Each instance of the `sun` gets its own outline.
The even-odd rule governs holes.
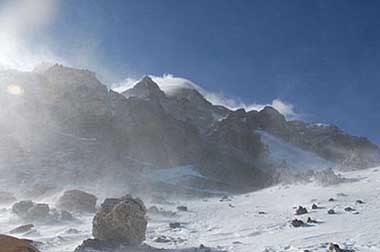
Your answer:
[[[8,85],[7,88],[7,92],[12,95],[20,95],[24,94],[24,90],[21,86],[12,84],[13,85]]]

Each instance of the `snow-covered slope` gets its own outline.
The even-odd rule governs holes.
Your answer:
[[[378,217],[380,206],[380,167],[372,169],[342,173],[347,182],[332,186],[324,187],[314,184],[303,184],[271,187],[263,190],[246,194],[231,196],[222,200],[220,197],[191,200],[166,200],[159,203],[145,199],[147,206],[156,206],[169,213],[174,212],[175,214],[162,215],[152,214],[148,216],[149,220],[146,243],[152,246],[166,248],[172,252],[177,251],[193,251],[202,244],[213,249],[210,251],[258,252],[281,251],[326,251],[327,243],[332,242],[339,244],[341,248],[367,252],[380,251],[380,221]],[[49,224],[34,223],[38,232],[21,237],[43,242],[41,252],[70,252],[85,239],[91,236],[91,215],[77,216],[79,222],[72,222]],[[0,232],[6,233],[11,229],[23,223],[10,213],[10,209],[2,209],[0,213]],[[309,216],[319,222],[296,228],[291,226],[290,221],[296,218],[306,221]],[[309,210],[309,214],[294,216],[295,208],[299,205],[305,206]],[[173,229],[168,227],[171,222],[179,222],[182,227]],[[188,211],[176,211],[178,205],[184,205],[188,207]],[[350,206],[356,210],[348,213],[343,209]],[[314,210],[310,209],[314,202],[321,208]],[[330,215],[326,213],[330,209],[334,209],[336,214]],[[355,203],[359,198],[364,204]],[[78,233],[73,232],[72,228],[77,229]],[[157,237],[162,237],[159,243]],[[328,200],[334,197],[334,201]]]
[[[280,167],[286,165],[287,168],[298,171],[313,170],[320,170],[332,167],[335,167],[336,163],[323,159],[316,154],[309,151],[303,150],[296,146],[286,142],[264,131],[257,131],[260,135],[263,143],[268,146],[269,150],[269,154],[268,158],[271,163],[278,164],[276,167]]]

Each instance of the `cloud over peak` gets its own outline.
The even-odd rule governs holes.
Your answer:
[[[229,97],[225,95],[221,92],[213,92],[206,90],[200,86],[189,80],[181,77],[177,77],[171,74],[165,74],[161,76],[150,75],[153,81],[157,83],[164,92],[169,95],[173,93],[177,89],[181,88],[185,88],[194,89],[198,91],[208,100],[215,105],[221,105],[226,107],[232,110],[243,108],[247,111],[254,110],[260,111],[266,106],[270,106],[274,108],[284,115],[288,120],[298,119],[302,118],[300,114],[295,111],[294,105],[290,103],[277,98],[266,104],[252,103],[246,103],[239,99]],[[113,84],[111,88],[115,91],[121,93],[128,89],[133,87],[139,80],[132,78],[128,78],[123,81],[119,83]]]

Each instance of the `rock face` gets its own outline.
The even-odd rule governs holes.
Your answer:
[[[211,104],[196,88],[180,88],[170,92],[163,92],[151,78],[145,77],[131,89],[122,94],[110,90],[97,79],[94,72],[55,65],[42,67],[35,72],[0,71],[0,131],[5,133],[0,136],[0,164],[4,173],[9,174],[6,178],[0,176],[0,183],[18,184],[21,192],[30,191],[33,196],[51,192],[55,189],[66,185],[66,181],[70,181],[70,186],[91,184],[95,181],[111,187],[118,183],[119,188],[136,181],[135,177],[142,176],[139,172],[146,168],[157,169],[191,165],[206,181],[196,181],[191,185],[197,189],[226,189],[232,191],[250,191],[277,183],[279,179],[273,168],[265,162],[269,150],[260,137],[257,131],[264,131],[288,143],[317,154],[324,159],[333,161],[346,168],[354,167],[363,168],[370,166],[380,160],[380,152],[379,147],[370,143],[367,139],[348,135],[335,126],[315,124],[298,121],[288,121],[283,115],[273,108],[267,107],[260,111],[232,110]],[[38,180],[42,176],[48,176],[52,178],[61,178],[54,185]],[[138,180],[135,190],[149,183],[158,188],[154,181]],[[17,86],[22,92],[16,95],[6,91],[9,85]],[[168,191],[173,192],[171,185],[166,185]]]
[[[96,204],[97,200],[96,196],[86,192],[78,190],[68,190],[70,191],[65,191],[63,195],[61,196],[56,204],[57,208],[65,210],[71,212],[85,212],[92,213],[96,211]]]
[[[147,226],[147,221],[145,216],[146,212],[146,209],[143,202],[139,199],[133,198],[129,195],[119,198],[112,198],[106,199],[98,210],[93,220],[93,235],[95,239],[106,241],[117,242],[123,244],[134,245],[138,245],[145,240],[145,234]]]
[[[4,235],[0,235],[0,245],[1,251],[8,252],[39,252],[39,250],[27,242],[16,238],[14,237]]]

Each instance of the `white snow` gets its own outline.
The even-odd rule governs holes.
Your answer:
[[[379,216],[380,202],[380,167],[359,171],[342,173],[348,182],[328,187],[312,184],[281,185],[246,194],[231,196],[231,201],[220,201],[220,198],[210,198],[174,201],[170,204],[155,205],[166,210],[176,211],[176,206],[183,205],[187,206],[190,211],[184,212],[177,211],[176,215],[172,217],[167,217],[155,215],[149,216],[149,220],[146,243],[155,247],[175,249],[195,248],[202,244],[213,248],[213,251],[230,251],[241,252],[264,251],[303,251],[307,249],[311,251],[326,251],[327,242],[338,243],[341,247],[358,251],[380,251],[380,220]],[[42,252],[70,252],[85,239],[91,237],[91,215],[77,216],[80,221],[73,223],[40,224],[34,223],[39,234],[24,237],[44,242],[45,246],[41,248]],[[9,208],[0,210],[0,233],[6,233],[13,228],[24,223],[11,214]],[[322,223],[296,228],[290,226],[290,221],[296,217],[305,221],[308,216]],[[307,207],[309,213],[305,215],[294,216],[295,208],[299,205]],[[166,243],[153,242],[155,238],[162,235],[173,239]],[[182,227],[175,229],[169,229],[169,222],[180,222]],[[74,227],[79,230],[80,234],[69,234],[64,231]],[[354,208],[360,213],[345,212],[344,208],[350,206]],[[334,215],[328,215],[327,210],[332,208],[338,213]],[[311,203],[319,205],[321,209],[311,210]],[[363,200],[366,204],[356,204],[357,199]],[[149,201],[145,201],[148,208],[152,205]],[[334,202],[329,202],[328,198],[336,198]],[[262,210],[267,214],[258,214]],[[193,171],[186,170],[193,175]]]

